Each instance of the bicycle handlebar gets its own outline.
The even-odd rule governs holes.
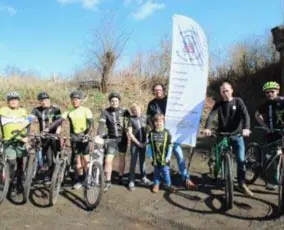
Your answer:
[[[267,132],[271,132],[274,133],[272,132],[280,133],[284,135],[284,129],[271,129],[261,126],[256,126],[255,129],[259,129],[263,130]]]

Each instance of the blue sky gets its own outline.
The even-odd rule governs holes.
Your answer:
[[[204,30],[208,38],[210,50],[214,52],[224,50],[232,44],[255,35],[262,35],[269,32],[271,28],[283,22],[284,18],[283,0],[0,0],[0,73],[3,73],[6,66],[11,65],[17,66],[23,69],[33,69],[45,75],[53,73],[71,74],[75,70],[83,66],[85,59],[84,51],[89,43],[93,29],[97,27],[105,12],[114,12],[126,28],[133,31],[131,38],[123,54],[123,63],[127,64],[137,52],[144,52],[152,48],[156,48],[162,36],[166,34],[171,36],[172,30],[172,14],[180,14],[189,16],[198,22]]]

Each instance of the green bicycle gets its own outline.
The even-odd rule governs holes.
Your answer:
[[[217,143],[212,146],[210,153],[208,164],[211,176],[215,179],[215,180],[220,179],[225,182],[225,200],[226,204],[225,204],[227,209],[232,209],[233,205],[233,186],[232,163],[232,147],[229,139],[231,135],[232,137],[232,133],[222,132],[213,132],[215,133],[211,135],[217,138]],[[218,175],[221,174],[221,176]]]

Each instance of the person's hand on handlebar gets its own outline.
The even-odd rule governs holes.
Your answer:
[[[251,131],[248,129],[243,129],[242,132],[242,136],[247,137],[250,135]]]
[[[202,132],[207,136],[211,136],[212,135],[212,131],[210,129],[206,129]]]

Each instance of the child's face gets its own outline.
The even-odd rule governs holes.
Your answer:
[[[141,109],[138,107],[136,107],[132,109],[132,114],[135,116],[140,116],[141,113]]]
[[[156,129],[163,129],[164,127],[164,120],[162,119],[157,119],[159,120],[155,120],[154,123]]]

